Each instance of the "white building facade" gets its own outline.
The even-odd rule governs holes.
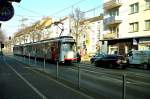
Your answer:
[[[81,27],[82,31],[81,29],[81,35],[79,40],[80,40],[81,49],[85,51],[84,52],[86,51],[87,54],[92,54],[100,51],[100,47],[101,48],[99,40],[102,39],[103,23],[103,16],[97,16],[95,17],[83,20],[81,23],[80,29]]]
[[[120,54],[127,54],[129,50],[133,49],[140,50],[149,50],[150,48],[149,44],[150,40],[150,0],[104,0],[104,41],[107,41],[108,49],[108,53],[112,53],[117,52]]]

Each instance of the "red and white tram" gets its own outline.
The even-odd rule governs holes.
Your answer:
[[[13,51],[14,55],[26,56],[30,56],[30,57],[34,58],[34,57],[42,59],[45,58],[46,60],[55,61],[55,63],[58,59],[59,62],[69,62],[76,61],[77,59],[77,55],[75,50],[76,48],[75,43],[76,45],[75,39],[74,41],[73,37],[69,36],[63,36],[55,38],[54,38],[40,41],[32,43],[24,44],[20,45],[16,45],[13,47]]]

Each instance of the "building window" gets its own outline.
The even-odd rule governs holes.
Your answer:
[[[150,30],[150,20],[145,20],[145,30]]]
[[[119,16],[119,9],[114,9],[110,11],[109,14],[111,17],[115,16]]]
[[[145,6],[147,11],[148,8],[149,10],[150,8],[150,0],[145,0],[146,4]]]
[[[139,3],[135,3],[131,5],[130,4],[130,9],[131,9],[130,13],[132,14],[140,12],[139,11]]]
[[[128,24],[130,25],[130,32],[138,32],[138,22],[136,22]]]
[[[118,27],[111,27],[110,29],[111,33],[118,33]]]

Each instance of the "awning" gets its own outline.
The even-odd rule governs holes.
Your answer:
[[[145,38],[150,38],[150,35],[146,36],[141,36],[131,37],[121,38],[117,38],[111,39],[113,38],[100,40],[101,41],[112,41],[117,40],[115,41],[124,40],[134,39]]]

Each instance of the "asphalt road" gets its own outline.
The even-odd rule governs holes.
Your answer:
[[[19,63],[19,62],[13,59],[6,57],[4,57],[0,56],[0,99],[91,99],[93,98],[85,94],[67,86],[63,84],[58,82],[50,77],[36,71],[29,69],[27,65]]]
[[[80,87],[83,88],[87,89],[87,93],[89,96],[88,92],[93,92],[95,96],[96,93],[95,99],[122,99],[122,83],[123,85],[122,79],[122,75],[125,74],[126,76],[126,92],[125,99],[149,99],[150,95],[150,71],[141,70],[130,68],[125,69],[127,70],[113,69],[108,69],[96,67],[93,66],[95,65],[89,64],[76,64],[72,66],[59,66],[59,79],[62,79],[72,83],[75,85],[78,85],[78,70],[77,66],[80,66]],[[56,76],[56,64],[52,64],[46,63],[45,68],[44,70],[43,62],[38,62],[37,60],[37,65],[34,64],[34,60],[30,60],[30,66],[32,67],[27,67],[28,69],[26,70],[38,70],[46,72],[48,75],[52,75]],[[23,58],[19,57],[15,57],[15,59],[19,60],[21,62],[29,63],[29,60],[27,59],[24,60]],[[13,59],[12,61],[9,57],[9,63],[12,64],[11,62],[16,60]],[[22,64],[18,62],[17,63],[13,64],[16,65]],[[30,79],[30,78],[31,77],[27,78]]]
[[[94,70],[81,69],[80,72],[80,86],[86,88],[91,91],[91,90],[97,94],[104,99],[122,99],[123,80],[123,76],[121,75],[125,74],[126,76],[126,91],[125,95],[126,99],[149,99],[150,95],[150,77],[149,73],[143,71],[143,72],[138,73],[138,69],[137,71],[129,70],[131,69],[123,70],[115,69],[113,70],[100,68],[99,70],[98,68]],[[60,69],[60,78],[62,78],[68,80],[73,82],[71,83],[78,82],[78,78],[77,77],[78,69],[72,69],[67,67]]]

